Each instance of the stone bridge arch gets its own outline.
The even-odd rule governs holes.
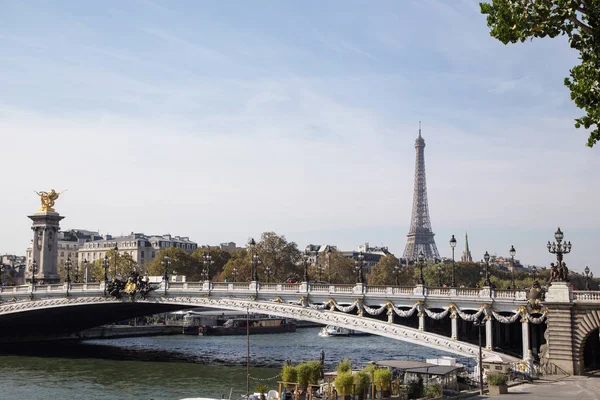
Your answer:
[[[585,308],[576,310],[574,321],[573,344],[573,350],[575,369],[576,374],[583,374],[585,370],[585,364],[584,366],[586,344],[590,339],[594,339],[591,335],[600,330],[600,310],[588,308]]]

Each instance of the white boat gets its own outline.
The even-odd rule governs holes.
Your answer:
[[[320,333],[319,331],[319,336],[323,337],[340,336],[353,336],[368,335],[368,333],[345,328],[332,325],[328,325],[325,327],[321,328]]]

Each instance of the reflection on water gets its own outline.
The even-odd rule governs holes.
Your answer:
[[[246,386],[246,338],[242,336],[205,337],[187,336],[165,336],[159,337],[95,340],[72,344],[46,344],[42,346],[24,346],[12,348],[10,354],[0,355],[0,399],[25,399],[175,399],[192,396],[205,397],[227,397],[233,388],[233,399],[244,393]],[[326,352],[326,368],[333,369],[338,361],[346,357],[357,363],[365,363],[372,360],[430,357],[444,355],[440,352],[377,336],[369,336],[338,338],[318,338],[318,328],[310,328],[287,334],[257,335],[251,337],[251,377],[258,379],[274,378],[265,382],[276,389],[277,376],[284,361],[298,362],[318,358],[321,348]],[[251,380],[251,390],[264,381]]]

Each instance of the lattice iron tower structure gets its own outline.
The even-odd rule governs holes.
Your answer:
[[[416,260],[420,251],[422,251],[426,259],[441,259],[434,240],[434,233],[432,232],[428,206],[426,182],[425,160],[424,155],[425,142],[421,135],[421,127],[419,122],[419,135],[415,142],[416,157],[413,201],[413,205],[410,230],[407,236],[407,241],[403,257],[409,260]]]

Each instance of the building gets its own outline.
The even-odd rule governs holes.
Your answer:
[[[387,255],[391,255],[391,254],[386,246],[378,247],[370,247],[368,242],[363,245],[359,246],[357,251],[343,251],[342,254],[347,258],[351,259],[358,260],[358,255],[362,253],[364,258],[364,262],[363,267],[365,268],[365,272],[369,273],[374,266],[379,262],[381,258]]]
[[[190,241],[188,237],[173,236],[169,234],[161,235],[146,235],[142,233],[135,233],[133,232],[125,236],[114,237],[106,234],[104,238],[87,242],[79,248],[77,261],[81,266],[84,261],[91,262],[104,258],[108,252],[116,247],[120,254],[129,254],[135,262],[141,265],[145,265],[151,262],[161,250],[173,247],[180,248],[186,252],[191,253],[198,248],[197,243]]]
[[[65,261],[70,258],[73,263],[77,261],[78,257],[78,251],[81,246],[88,241],[97,240],[102,238],[98,232],[78,229],[73,229],[69,230],[58,232],[57,249],[57,265],[64,266]],[[32,242],[30,242],[30,246],[26,250],[26,265],[29,265],[31,259],[32,249]]]
[[[461,262],[473,262],[472,256],[470,251],[468,241],[468,236],[466,232],[465,235],[465,246],[463,251],[461,255]]]
[[[326,265],[327,261],[327,254],[330,249],[337,250],[337,247],[332,245],[320,245],[310,244],[306,246],[305,255],[308,255],[308,261],[309,265],[314,266],[321,264],[322,265]]]
[[[219,248],[224,251],[231,252],[241,248],[239,248],[237,247],[235,242],[223,242],[225,243],[220,243]]]

